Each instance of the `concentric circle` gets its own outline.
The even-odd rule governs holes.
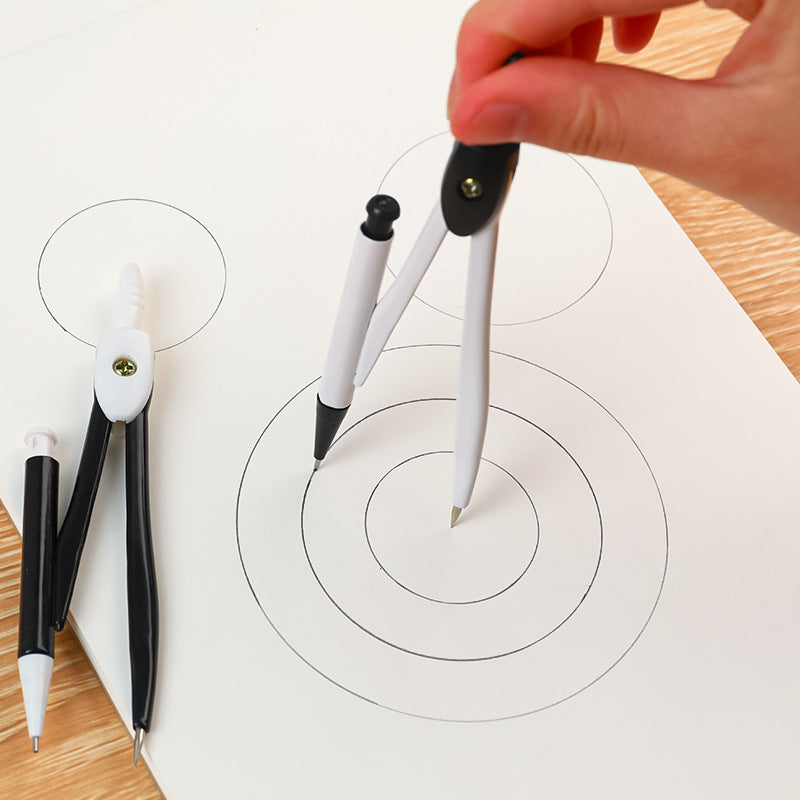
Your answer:
[[[539,528],[535,505],[525,488],[501,466],[483,460],[482,480],[497,484],[496,490],[504,499],[502,506],[493,511],[493,534],[489,536],[473,524],[442,532],[440,519],[442,498],[447,497],[452,476],[452,451],[413,455],[394,467],[378,481],[367,502],[364,524],[369,549],[382,570],[400,587],[424,599],[435,602],[459,604],[481,602],[497,596],[513,587],[531,567],[538,546]],[[397,498],[403,498],[413,506],[408,513],[398,514]],[[413,527],[408,525],[408,515],[416,521]],[[434,484],[441,488],[429,491]],[[424,485],[428,491],[418,491]]]
[[[607,265],[613,243],[613,223],[610,208],[601,188],[584,164],[572,156],[532,145],[522,145],[517,171],[501,215],[492,308],[492,325],[526,324],[553,316],[575,304],[598,283]],[[401,216],[396,225],[389,267],[394,275],[400,269],[437,198],[453,142],[449,132],[431,137],[411,148],[393,163],[379,185],[379,191],[394,196],[401,205]],[[459,319],[463,318],[464,288],[470,239],[448,235],[416,292],[416,298],[442,313]]]
[[[380,409],[350,428],[345,435],[380,441],[387,426],[406,432],[396,444],[370,456],[368,470],[351,459],[312,476],[302,509],[302,535],[309,566],[324,593],[344,616],[375,639],[415,655],[450,661],[476,661],[502,657],[526,648],[549,635],[575,612],[590,588],[597,573],[602,545],[602,523],[595,495],[582,470],[564,447],[536,426],[496,406],[491,406],[487,451],[495,441],[525,441],[526,450],[537,453],[548,466],[549,478],[571,501],[561,510],[517,479],[544,519],[555,519],[571,534],[543,539],[535,562],[508,551],[484,558],[498,539],[530,539],[533,520],[528,509],[522,515],[509,500],[509,490],[484,463],[480,484],[469,510],[455,529],[448,528],[453,458],[442,459],[436,480],[418,484],[412,492],[396,493],[395,502],[403,514],[380,532],[387,538],[393,538],[391,528],[405,528],[407,537],[394,545],[407,564],[417,550],[435,551],[445,545],[438,563],[417,563],[415,577],[427,587],[425,595],[398,591],[382,572],[370,570],[369,557],[358,534],[331,538],[329,530],[359,531],[359,504],[341,503],[338,498],[349,495],[372,498],[370,476],[387,464],[404,463],[408,453],[436,434],[439,442],[449,437],[455,412],[455,400],[427,399]],[[431,599],[467,593],[493,601],[490,614],[483,607],[464,614],[430,605]],[[497,625],[498,612],[513,618],[513,608],[539,609],[534,626],[528,618],[520,624]],[[526,572],[528,580],[504,582],[504,575]],[[558,574],[558,586],[549,585],[542,576]],[[498,534],[498,527],[513,525],[515,530],[505,535]],[[482,546],[464,546],[468,537]],[[465,581],[475,580],[471,592]],[[468,575],[452,575],[456,568]]]
[[[259,437],[243,473],[237,506],[237,542],[248,583],[264,615],[286,644],[316,671],[347,691],[390,709],[424,717],[460,721],[500,719],[542,710],[577,694],[610,670],[638,640],[658,601],[666,570],[667,532],[662,498],[646,460],[628,433],[607,410],[571,382],[522,359],[492,353],[492,399],[483,462],[472,501],[455,528],[448,528],[455,400],[447,395],[457,371],[458,347],[429,345],[385,351],[368,385],[358,392],[342,432],[319,471],[309,478],[316,381],[303,389],[282,408]],[[395,379],[398,374],[418,377],[401,389]]]
[[[111,325],[116,290],[123,267],[130,262],[138,263],[143,272],[146,293],[144,326],[158,351],[172,348],[194,336],[210,322],[222,302],[227,280],[226,264],[221,248],[209,229],[189,213],[167,203],[141,198],[125,198],[97,203],[74,214],[59,225],[47,240],[40,255],[37,272],[40,295],[49,314],[64,331],[80,341],[94,346],[102,333]]]

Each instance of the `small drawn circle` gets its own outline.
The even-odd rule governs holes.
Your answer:
[[[564,311],[586,296],[602,277],[610,258],[614,232],[610,208],[601,188],[584,162],[572,156],[532,145],[522,145],[516,173],[501,214],[492,305],[492,325],[517,325],[540,321]],[[439,194],[442,178],[454,142],[448,132],[429,137],[402,154],[389,168],[377,189],[398,199],[402,214],[395,226],[395,235],[388,266],[394,276],[400,270]],[[416,298],[433,309],[457,319],[463,319],[465,279],[469,252],[469,237],[447,236],[416,292]],[[524,281],[525,293],[519,290]]]
[[[608,410],[576,384],[522,358],[491,352],[492,398],[483,457],[517,479],[535,505],[540,534],[535,557],[519,580],[498,595],[471,603],[436,603],[446,582],[441,561],[425,574],[429,598],[406,590],[382,569],[367,543],[364,526],[369,499],[377,483],[401,462],[430,453],[448,459],[454,398],[446,396],[458,367],[458,347],[447,345],[422,345],[386,350],[368,386],[358,392],[348,415],[349,427],[337,438],[320,470],[309,479],[312,446],[300,446],[313,424],[316,380],[290,398],[265,427],[247,459],[237,496],[236,539],[245,579],[260,610],[276,635],[310,668],[341,689],[383,708],[429,719],[470,722],[505,719],[541,711],[583,693],[618,664],[642,636],[661,596],[668,560],[667,522],[660,491],[645,457],[627,430]],[[495,515],[514,490],[500,471],[480,472],[473,499],[458,522],[490,533]],[[418,524],[405,486],[387,484],[385,501],[412,526]],[[442,501],[441,518],[449,512],[446,469],[419,489]],[[422,382],[397,383],[396,375],[424,375]],[[440,533],[446,534],[449,521],[441,520]]]
[[[221,305],[227,283],[227,267],[220,245],[206,226],[191,214],[168,203],[144,198],[123,198],[97,203],[73,214],[56,228],[45,243],[38,261],[37,278],[40,295],[46,310],[60,328],[79,341],[94,346],[104,330],[111,326],[117,285],[124,265],[132,261],[141,267],[145,285],[145,310],[143,326],[150,336],[157,351],[173,348],[193,337],[209,323]]]
[[[376,484],[368,499],[364,519],[365,534],[370,551],[385,574],[406,591],[433,602],[463,604],[487,601],[510,589],[522,578],[533,563],[539,541],[539,526],[536,508],[530,495],[516,478],[498,465],[484,459],[481,468],[481,479],[508,483],[497,492],[503,499],[502,506],[493,512],[490,533],[474,524],[444,531],[436,522],[442,499],[433,492],[420,492],[419,487],[442,482],[440,476],[452,471],[452,452],[437,452],[414,455],[391,468]],[[410,513],[416,524],[408,526],[406,514],[400,514],[390,500],[399,496],[415,506]],[[433,500],[437,503],[436,509],[425,506]],[[498,473],[490,477],[488,471]]]
[[[525,442],[525,452],[546,464],[550,478],[570,500],[569,505],[555,508],[549,496],[542,496],[539,504],[545,525],[539,532],[540,559],[523,567],[518,579],[505,586],[501,575],[510,567],[503,557],[485,558],[500,525],[512,526],[508,544],[528,540],[529,506],[509,503],[508,483],[498,479],[505,473],[482,470],[468,518],[459,522],[459,532],[483,543],[481,547],[461,549],[456,545],[428,553],[441,559],[418,565],[416,581],[425,585],[428,592],[396,592],[396,581],[387,582],[385,572],[370,571],[369,557],[358,530],[358,512],[371,486],[349,463],[328,471],[322,486],[311,475],[301,511],[301,536],[309,567],[319,586],[339,613],[368,635],[389,646],[423,658],[464,662],[497,659],[525,650],[553,634],[573,616],[589,594],[598,572],[603,546],[603,524],[595,493],[582,468],[560,442],[526,419],[493,405],[489,411],[489,450],[497,440]],[[373,535],[393,538],[391,528],[397,525],[440,540],[452,533],[436,508],[449,494],[453,468],[452,453],[442,456],[441,467],[415,486],[392,486],[394,498],[403,504],[396,512],[401,519],[383,523],[388,529]],[[447,430],[454,414],[455,400],[440,398],[413,401],[379,409],[346,429],[335,443],[340,446],[353,436],[376,442],[387,427],[413,431]],[[464,583],[473,580],[472,593],[479,596],[490,586],[500,588],[482,602],[493,601],[494,611],[463,608],[457,613],[431,605],[432,597],[444,597],[471,591]],[[497,615],[505,608],[536,609],[536,616],[526,616],[521,624],[497,625]],[[401,457],[422,444],[423,437],[406,434],[390,451]],[[378,457],[363,475],[380,472],[385,458]],[[462,580],[452,578],[449,570],[467,567]],[[349,494],[358,499],[346,505],[336,500]],[[491,502],[491,508],[480,514],[480,502]],[[332,548],[330,529],[340,531]],[[424,499],[415,508],[413,494]],[[531,494],[515,477],[525,496]],[[420,463],[414,455],[402,461]],[[558,574],[557,587],[548,579]]]

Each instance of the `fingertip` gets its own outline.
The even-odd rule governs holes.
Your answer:
[[[482,145],[495,144],[514,141],[521,141],[525,131],[527,111],[525,107],[513,101],[489,100],[482,104],[467,101],[455,105],[450,116],[451,131],[456,139],[466,144]]]
[[[471,123],[478,110],[467,106],[463,101],[454,101],[453,104],[448,106],[448,116],[451,132],[456,140],[470,144],[475,144],[471,137]]]
[[[468,10],[461,23],[456,42],[456,70],[464,86],[469,86],[503,66],[514,53],[526,50],[525,46],[513,33],[508,31],[496,11],[488,8],[486,3],[477,2]]]
[[[460,82],[457,69],[455,70],[452,76],[448,92],[447,103],[447,118],[451,119],[453,112],[459,101],[461,93]]]
[[[709,127],[718,130],[721,109],[731,107],[732,101],[720,95],[712,86],[684,82],[669,77],[609,64],[594,64],[567,58],[537,57],[522,61],[516,70],[500,71],[467,88],[452,110],[450,122],[454,137],[468,144],[492,144],[510,141],[528,142],[562,151],[648,166],[689,178],[709,172],[704,148],[697,144],[707,140]]]
[[[470,124],[471,115],[464,112],[461,104],[455,103],[448,107],[448,118],[451,132],[454,138],[459,141],[472,144],[473,142],[469,141],[470,133]]]
[[[616,17],[612,19],[612,31],[615,46],[619,52],[626,54],[633,54],[639,52],[651,41],[660,19],[660,12],[631,17]]]

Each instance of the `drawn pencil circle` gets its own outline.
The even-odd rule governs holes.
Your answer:
[[[415,581],[430,586],[427,594],[458,597],[466,588],[450,576],[451,569],[469,570],[466,579],[475,581],[474,592],[506,607],[538,609],[538,614],[519,628],[497,626],[497,612],[464,608],[457,615],[431,606],[436,601],[420,592],[399,593],[384,579],[386,572],[373,573],[357,532],[361,505],[336,502],[348,492],[359,498],[367,497],[369,482],[361,483],[360,476],[346,467],[328,471],[327,484],[321,500],[313,494],[313,473],[304,496],[301,514],[301,535],[310,571],[334,607],[354,625],[383,644],[423,658],[452,662],[484,661],[505,657],[531,647],[557,631],[575,614],[588,595],[598,574],[603,544],[603,522],[595,494],[581,467],[561,443],[525,418],[494,405],[490,407],[487,446],[491,452],[493,438],[525,440],[526,451],[546,460],[551,477],[569,487],[570,506],[555,510],[545,497],[540,500],[544,520],[560,519],[539,531],[543,555],[530,573],[531,561],[524,559],[521,574],[506,586],[491,573],[514,571],[522,558],[512,556],[518,539],[526,544],[529,519],[508,503],[508,495],[498,483],[497,476],[483,472],[470,508],[479,518],[462,520],[458,533],[449,530],[434,503],[448,494],[452,466],[452,452],[438,478],[415,487],[416,495],[428,495],[431,502],[416,510],[407,494],[396,495],[404,502],[400,527],[419,531],[415,537],[408,533],[394,550],[404,556],[407,571],[421,542],[430,554],[438,552],[440,557],[432,572],[418,563]],[[376,410],[347,428],[335,442],[340,447],[356,433],[365,441],[375,441],[378,429],[388,426],[414,430],[432,422],[431,428],[448,429],[446,422],[454,417],[454,399],[435,398],[405,402]],[[487,558],[498,527],[511,525],[516,536],[506,538],[507,550]],[[427,436],[415,438],[405,434],[391,453],[404,453],[422,443]],[[461,538],[474,528],[473,539],[492,539],[464,554]],[[332,546],[326,528],[348,532]],[[547,584],[547,575],[558,574],[558,587]],[[497,591],[485,592],[488,585],[502,584]],[[388,418],[392,416],[402,417],[402,426]],[[531,493],[515,478],[526,496]],[[487,513],[486,504],[498,498]],[[447,547],[440,547],[447,534]]]
[[[408,592],[387,575],[370,551],[363,528],[368,498],[378,482],[399,462],[402,449],[446,457],[451,428],[442,424],[455,402],[444,393],[457,374],[458,348],[447,345],[424,345],[386,350],[367,387],[357,392],[344,433],[337,439],[318,473],[309,480],[310,452],[298,452],[298,433],[312,426],[316,380],[297,392],[264,427],[247,460],[237,496],[236,536],[243,573],[257,605],[274,632],[307,666],[341,689],[387,709],[425,718],[466,722],[498,720],[537,712],[575,697],[606,675],[635,645],[654,613],[666,574],[668,547],[667,523],[660,491],[645,457],[627,430],[604,406],[570,381],[524,359],[493,352],[491,358],[493,403],[483,456],[516,478],[531,495],[541,528],[535,559],[518,581],[502,593],[470,604],[441,603]],[[481,469],[472,502],[459,523],[485,524],[488,531],[510,489]],[[399,387],[394,377],[416,371],[426,376],[416,389]],[[407,491],[400,485],[386,490],[401,516],[414,513],[396,494]],[[592,541],[601,540],[602,549],[587,580]],[[441,496],[441,481],[438,477],[421,490]],[[443,577],[440,570],[432,569],[433,581]]]
[[[584,162],[572,156],[532,145],[522,145],[517,170],[501,214],[492,306],[492,325],[501,326],[528,324],[554,316],[576,304],[596,286],[609,263],[615,235],[611,210],[602,189]],[[439,193],[441,181],[453,142],[451,135],[446,132],[429,137],[405,151],[388,169],[377,190],[394,196],[401,205],[401,217],[395,225],[394,242],[389,260],[389,271],[395,276],[403,264]],[[414,296],[432,309],[456,319],[463,319],[464,288],[470,239],[447,235]],[[519,292],[520,276],[524,276],[526,292]]]
[[[171,349],[190,339],[208,325],[222,304],[227,282],[227,266],[221,247],[209,229],[195,217],[170,203],[144,198],[122,198],[99,202],[75,213],[59,224],[44,244],[37,265],[37,280],[40,297],[47,313],[63,331],[84,344],[95,346],[99,337],[111,324],[117,285],[124,265],[129,262],[137,263],[142,270],[145,286],[145,310],[144,327],[150,335],[156,351]]]
[[[380,500],[389,482],[400,474],[404,478],[402,487],[392,486],[391,493],[396,496],[407,496],[419,503],[422,494],[417,491],[418,487],[432,480],[430,472],[414,471],[410,476],[405,468],[434,460],[451,467],[452,451],[416,454],[395,465],[379,479],[369,496],[364,515],[364,532],[369,550],[383,572],[402,589],[428,601],[455,605],[485,602],[509,590],[527,573],[534,561],[540,538],[539,522],[536,507],[528,491],[516,478],[494,462],[482,458],[482,470],[493,468],[503,474],[517,490],[511,499],[505,498],[503,513],[508,518],[521,513],[514,506],[522,505],[524,513],[530,514],[529,523],[510,526],[493,520],[493,529],[499,536],[486,537],[467,526],[467,531],[450,532],[446,540],[439,530],[423,529],[407,530],[392,506],[388,503],[381,507]],[[438,568],[446,560],[451,582],[444,593],[441,586],[429,587],[425,569],[420,576],[418,566]],[[435,520],[435,514],[429,508],[414,515],[419,519]],[[487,569],[487,565],[497,561],[499,556],[502,561],[499,568]]]

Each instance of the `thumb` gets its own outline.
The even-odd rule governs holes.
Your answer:
[[[564,151],[657,168],[723,193],[731,188],[724,185],[732,163],[742,158],[740,147],[757,134],[757,120],[741,112],[743,100],[739,87],[707,81],[687,82],[659,74],[608,64],[597,64],[569,58],[533,56],[489,74],[462,91],[454,80],[455,95],[450,117],[454,137],[468,144],[487,144],[508,141],[529,142]]]

